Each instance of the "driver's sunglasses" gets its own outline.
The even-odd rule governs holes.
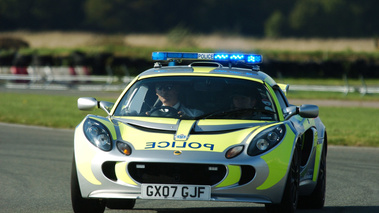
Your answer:
[[[163,89],[167,91],[170,90],[171,90],[175,87],[172,85],[166,85],[162,86],[164,85],[160,85],[155,88],[158,90],[163,90]]]

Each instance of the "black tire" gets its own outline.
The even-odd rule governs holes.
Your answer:
[[[281,203],[279,204],[267,204],[265,205],[266,209],[267,212],[272,213],[293,213],[296,211],[298,203],[299,197],[299,190],[300,174],[300,170],[301,154],[299,150],[299,145],[296,145],[291,164],[287,179],[286,184]]]
[[[71,174],[71,197],[72,207],[75,213],[103,213],[105,209],[105,203],[103,202],[99,199],[86,199],[81,196],[81,193],[78,181],[77,172],[75,161],[75,159],[73,158]]]
[[[136,201],[135,199],[108,199],[106,203],[106,206],[111,209],[133,209],[134,206]]]
[[[327,145],[325,144],[323,148],[322,154],[321,156],[319,172],[318,178],[316,186],[314,190],[310,196],[304,196],[300,197],[299,202],[299,207],[303,209],[320,209],[324,207],[326,190],[326,153]]]

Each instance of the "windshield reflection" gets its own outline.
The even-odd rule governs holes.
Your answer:
[[[258,82],[241,79],[214,77],[187,77],[159,77],[144,79],[137,82],[129,89],[118,105],[115,111],[115,116],[139,116],[162,117],[185,119],[237,119],[260,120],[277,121],[277,114],[272,99],[264,85]]]

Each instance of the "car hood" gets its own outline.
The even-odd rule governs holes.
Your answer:
[[[238,144],[246,144],[250,142],[252,138],[256,135],[260,127],[272,124],[272,122],[266,122],[246,120],[222,120],[218,119],[190,120],[184,120],[163,118],[127,117],[118,117],[113,119],[118,123],[122,140],[128,142],[137,150],[175,150],[206,151],[222,152],[229,147]]]

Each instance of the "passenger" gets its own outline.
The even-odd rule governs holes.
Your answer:
[[[254,95],[248,93],[248,91],[240,91],[238,92],[234,92],[232,96],[232,107],[231,117],[235,118],[244,119],[254,119],[257,115],[256,110],[255,112],[257,102],[257,98],[253,96]]]
[[[256,103],[256,99],[248,95],[244,94],[234,94],[232,98],[233,105],[233,109],[245,109],[254,108],[254,107]]]

